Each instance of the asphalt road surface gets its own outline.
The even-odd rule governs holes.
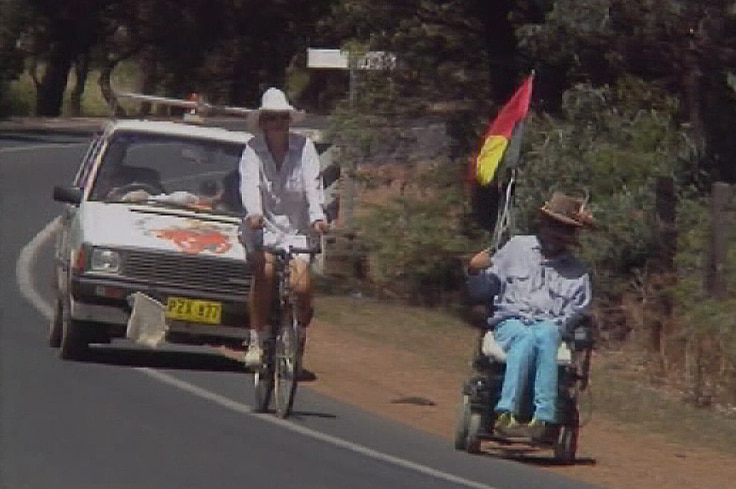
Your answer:
[[[293,416],[284,422],[271,414],[253,414],[251,379],[237,364],[203,348],[167,348],[153,352],[122,342],[96,347],[85,362],[62,361],[45,341],[52,300],[52,254],[55,220],[62,206],[51,199],[53,185],[69,183],[86,148],[86,138],[72,135],[23,135],[0,132],[0,446],[0,489],[234,488],[239,487],[344,489],[377,488],[546,488],[583,488],[588,486],[515,462],[457,452],[447,440],[421,433],[311,392],[307,383],[299,387]]]

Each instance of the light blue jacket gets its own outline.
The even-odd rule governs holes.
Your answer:
[[[477,300],[493,300],[494,315],[489,321],[489,326],[493,326],[502,320],[512,317],[530,321],[544,320],[553,322],[562,329],[569,321],[585,311],[589,306],[591,299],[590,275],[586,267],[569,252],[553,259],[546,259],[541,252],[541,245],[537,237],[533,235],[513,236],[492,258],[492,266],[475,275],[468,275],[468,284],[470,295]]]

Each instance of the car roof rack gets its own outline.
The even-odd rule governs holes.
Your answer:
[[[186,109],[183,116],[183,122],[200,123],[204,122],[204,117],[212,115],[227,115],[245,117],[255,109],[233,106],[218,105],[209,103],[202,99],[198,93],[191,93],[187,100],[168,97],[142,94],[131,92],[115,92],[116,99],[126,99],[158,105]]]
[[[186,109],[182,118],[164,117],[152,117],[156,120],[172,120],[172,122],[181,122],[199,125],[205,125],[207,116],[234,116],[243,118],[256,109],[234,106],[219,105],[208,103],[197,93],[191,93],[187,100],[183,99],[130,92],[123,92],[114,90],[115,100],[126,99],[158,105]],[[323,144],[323,131],[319,129],[297,126],[292,126],[291,131],[308,137],[318,144]],[[221,127],[231,130],[242,130],[242,128],[235,128],[225,125]],[[215,128],[219,125],[215,123]]]

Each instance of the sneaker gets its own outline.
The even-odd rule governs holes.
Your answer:
[[[245,354],[244,362],[247,367],[257,367],[261,365],[263,352],[262,348],[258,345],[254,343],[250,343],[247,350]]]
[[[497,422],[495,428],[495,432],[500,435],[511,438],[523,438],[528,437],[528,426],[517,421],[513,414],[507,413],[503,413],[507,415],[505,417],[502,413]]]
[[[552,423],[533,418],[527,426],[529,436],[536,442],[546,443],[554,441],[552,426]]]
[[[512,430],[516,429],[520,425],[512,413],[506,412],[501,412],[497,417],[494,423],[494,431],[500,434],[504,435],[507,430]]]

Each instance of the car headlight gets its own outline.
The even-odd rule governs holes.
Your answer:
[[[92,252],[90,262],[90,271],[96,272],[115,273],[120,273],[121,262],[120,255],[117,251],[101,248],[95,248]]]

